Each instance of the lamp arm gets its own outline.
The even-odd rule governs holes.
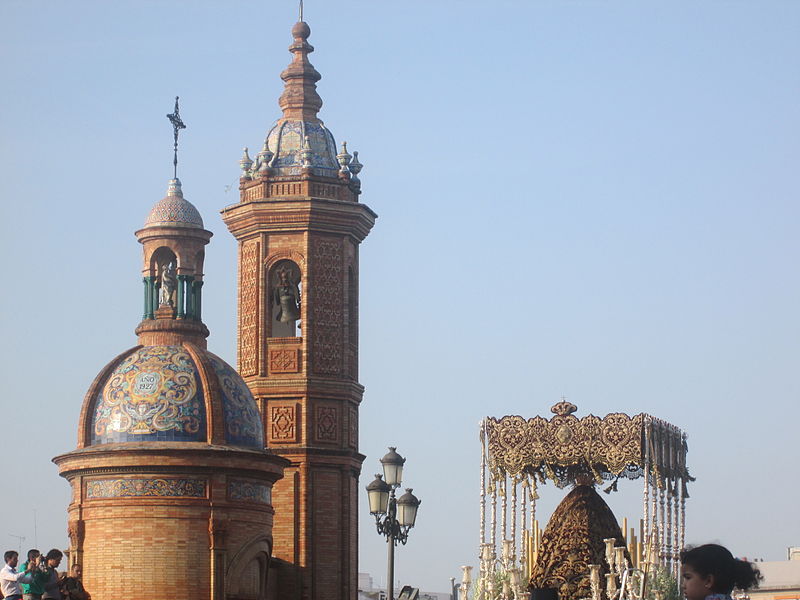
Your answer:
[[[382,518],[376,514],[376,526],[378,533],[392,539],[395,545],[401,542],[404,546],[407,543],[410,526],[401,526],[396,517],[397,511],[397,502],[395,496],[395,488],[393,487],[391,491],[386,515]]]

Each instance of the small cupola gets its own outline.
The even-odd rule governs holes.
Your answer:
[[[142,272],[144,288],[143,319],[136,331],[140,344],[147,346],[157,344],[176,345],[186,340],[205,349],[208,330],[202,322],[202,297],[204,248],[213,234],[204,229],[201,214],[184,196],[181,183],[177,176],[177,142],[179,129],[186,128],[179,116],[178,98],[173,113],[167,116],[173,124],[175,141],[173,178],[169,181],[166,195],[154,205],[146,217],[144,227],[136,232],[137,239],[143,246],[143,265]]]

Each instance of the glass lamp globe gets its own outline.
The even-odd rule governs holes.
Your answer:
[[[402,481],[402,474],[405,458],[398,454],[395,447],[389,447],[389,451],[380,461],[383,467],[385,481],[388,485],[396,487],[400,486]]]
[[[418,508],[421,503],[421,501],[412,494],[412,488],[407,488],[405,493],[397,500],[397,518],[400,525],[404,527],[413,527],[415,523]]]
[[[380,515],[386,514],[388,506],[389,495],[391,488],[386,482],[382,480],[382,475],[376,473],[375,480],[366,487],[368,493],[369,505],[371,514]]]

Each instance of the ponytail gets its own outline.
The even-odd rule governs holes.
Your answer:
[[[735,572],[734,587],[742,590],[746,590],[751,588],[758,587],[760,581],[764,579],[760,571],[754,564],[743,560],[735,559]]]
[[[714,578],[714,587],[712,591],[716,593],[729,594],[734,587],[744,590],[757,587],[759,582],[763,577],[758,569],[752,564],[746,561],[737,559],[724,547],[716,544],[707,544],[683,551],[680,556],[682,564],[688,565],[699,574],[704,577],[712,574]]]

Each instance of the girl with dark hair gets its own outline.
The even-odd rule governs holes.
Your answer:
[[[762,578],[760,571],[751,563],[737,559],[724,547],[716,544],[708,544],[684,550],[680,555],[682,565],[681,576],[681,588],[687,600],[729,600],[734,587],[743,590],[756,587]]]

